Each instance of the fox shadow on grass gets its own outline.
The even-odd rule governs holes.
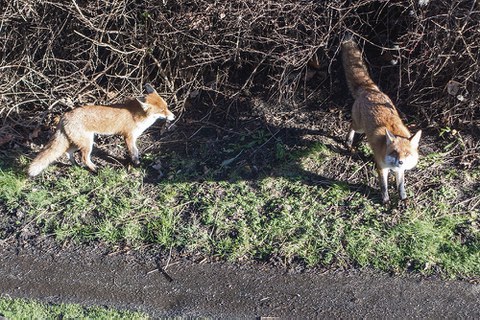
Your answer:
[[[302,124],[301,128],[284,127],[282,124],[274,125],[258,117],[246,117],[250,110],[245,108],[240,114],[233,115],[233,122],[211,119],[207,122],[187,120],[188,125],[180,122],[175,129],[161,136],[159,133],[150,132],[153,141],[160,141],[166,145],[158,149],[156,156],[162,162],[154,164],[155,168],[144,161],[143,165],[146,169],[145,182],[156,183],[169,180],[186,182],[219,181],[229,181],[234,182],[240,180],[252,181],[268,177],[281,177],[293,181],[300,181],[307,185],[327,188],[338,185],[352,192],[359,193],[380,203],[380,195],[377,190],[363,183],[358,183],[332,178],[333,174],[329,177],[318,174],[303,167],[301,163],[301,157],[290,156],[288,153],[300,145],[302,149],[309,150],[315,147],[317,141],[307,141],[302,137],[309,136],[323,138],[333,143],[322,143],[331,153],[340,154],[345,157],[354,156],[364,162],[373,161],[359,154],[353,154],[344,147],[343,136],[335,136],[323,129],[310,129],[308,123]],[[178,141],[171,144],[169,140]],[[245,120],[237,121],[240,117]],[[319,122],[323,119],[314,119]],[[188,137],[183,140],[179,137]]]
[[[310,121],[334,121],[330,119],[305,119],[296,127],[284,126],[281,121],[274,125],[261,116],[252,116],[255,112],[250,105],[242,105],[241,111],[233,112],[226,117],[211,117],[208,121],[202,120],[205,114],[198,111],[181,119],[170,130],[165,130],[165,123],[160,121],[139,138],[139,143],[142,160],[140,166],[144,168],[146,175],[144,179],[145,183],[157,183],[161,181],[184,182],[256,180],[268,177],[283,177],[288,180],[299,181],[307,185],[328,188],[337,184],[352,192],[356,192],[380,202],[379,192],[366,184],[347,181],[321,175],[303,168],[300,162],[301,157],[292,157],[289,152],[300,146],[306,150],[314,148],[316,142],[303,139],[307,135],[326,139],[333,143],[322,143],[330,152],[347,157],[352,155],[343,145],[343,136],[337,136],[324,129],[311,129]],[[121,137],[96,137],[91,159],[99,165],[99,169],[109,166],[129,168],[132,164]],[[56,164],[58,169],[70,167],[63,157]],[[358,154],[362,162],[372,161]],[[48,142],[47,133],[45,133],[44,142]],[[37,154],[33,153],[27,155],[32,158]],[[341,126],[337,121],[334,126]],[[117,152],[123,148],[125,152]],[[305,113],[309,113],[308,107]]]

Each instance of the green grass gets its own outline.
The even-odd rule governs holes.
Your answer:
[[[426,274],[437,274],[447,277],[471,277],[480,275],[480,258],[479,209],[471,205],[468,199],[479,200],[474,186],[478,171],[462,172],[449,168],[425,167],[421,165],[417,173],[406,176],[409,182],[430,174],[427,170],[443,170],[443,182],[436,181],[437,171],[431,180],[433,184],[419,191],[407,183],[407,192],[414,197],[407,209],[378,205],[378,195],[360,193],[356,185],[335,177],[336,172],[349,172],[355,170],[343,157],[320,143],[292,152],[280,143],[275,143],[272,152],[277,161],[271,174],[265,173],[253,180],[235,179],[199,179],[192,163],[196,160],[165,153],[163,161],[169,163],[169,173],[156,183],[143,183],[149,172],[138,168],[128,172],[124,169],[102,168],[96,176],[79,167],[68,168],[57,178],[52,172],[60,170],[53,165],[38,179],[28,181],[19,169],[7,168],[0,172],[0,198],[9,212],[20,210],[25,213],[22,221],[17,221],[19,232],[24,225],[33,223],[44,234],[51,235],[60,241],[68,240],[81,242],[100,241],[110,245],[126,244],[134,247],[155,244],[189,253],[200,253],[237,261],[275,258],[287,263],[299,261],[309,266],[338,267],[370,267],[380,270],[399,273],[410,271]],[[232,169],[219,166],[210,171],[230,170],[233,176],[238,170],[232,162]],[[441,155],[437,154],[425,160],[441,163]],[[364,183],[376,187],[374,177]],[[373,168],[369,163],[366,172],[372,172]],[[392,199],[397,198],[392,187]],[[337,167],[332,172],[332,162]]]
[[[85,307],[75,304],[50,304],[39,302],[34,300],[20,299],[14,299],[7,297],[0,297],[0,315],[10,320],[21,319],[96,319],[116,319],[135,320],[146,319],[150,318],[146,314],[129,311],[121,311],[99,307]]]

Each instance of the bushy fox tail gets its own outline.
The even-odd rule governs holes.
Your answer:
[[[28,174],[30,177],[34,177],[44,170],[46,167],[60,157],[68,148],[70,144],[67,137],[60,126],[56,131],[53,138],[51,140],[47,145],[44,150],[42,150],[32,162],[28,169]]]
[[[351,35],[347,35],[343,41],[341,45],[342,57],[342,61],[345,73],[348,86],[351,93],[354,98],[357,98],[359,88],[376,88],[376,85],[370,77],[366,66],[363,59],[361,51]]]

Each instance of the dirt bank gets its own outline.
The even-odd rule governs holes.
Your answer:
[[[345,318],[357,317],[394,318],[418,317],[427,318],[480,318],[480,305],[478,301],[480,285],[457,281],[446,282],[436,279],[425,279],[409,277],[396,277],[370,272],[323,272],[315,271],[290,273],[260,265],[239,266],[227,263],[196,263],[182,259],[169,261],[165,272],[160,272],[154,259],[147,258],[143,259],[133,255],[107,255],[94,248],[69,249],[60,251],[45,249],[21,249],[3,246],[0,250],[0,292],[5,295],[40,299],[49,302],[72,302],[88,305],[101,305],[145,311],[154,316],[178,316],[243,317],[250,318],[266,316],[308,318],[326,317]],[[157,265],[164,266],[168,263],[164,258]]]

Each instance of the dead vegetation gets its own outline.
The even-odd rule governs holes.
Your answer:
[[[319,104],[319,98],[333,100],[338,105],[344,105],[346,87],[341,82],[342,72],[338,59],[338,45],[346,31],[353,33],[365,48],[373,77],[394,100],[401,111],[415,117],[415,122],[438,129],[454,129],[463,133],[462,151],[478,158],[478,144],[472,136],[477,135],[480,116],[480,49],[480,5],[474,1],[418,1],[408,0],[389,2],[368,0],[356,1],[268,1],[246,0],[220,1],[202,0],[156,1],[152,2],[119,0],[99,1],[50,1],[14,0],[1,4],[0,29],[0,113],[2,121],[0,144],[4,146],[34,138],[39,124],[52,125],[54,116],[76,105],[91,102],[118,101],[141,92],[142,84],[148,81],[156,85],[165,95],[178,115],[189,113],[193,107],[203,106],[201,117],[208,117],[213,114],[228,115],[233,102],[254,96],[291,106]]]

